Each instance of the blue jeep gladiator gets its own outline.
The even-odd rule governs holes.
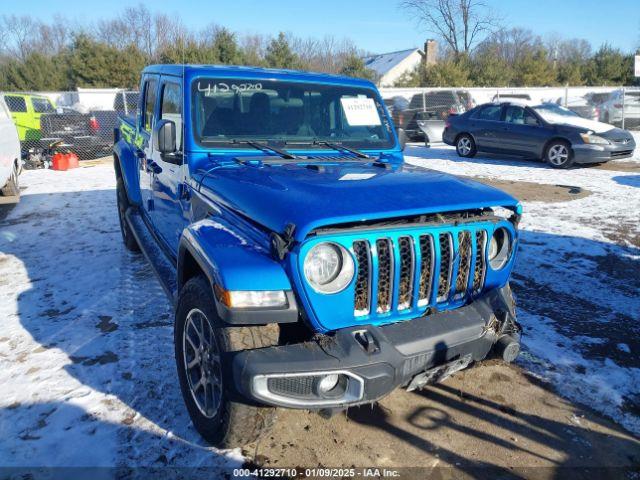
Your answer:
[[[143,70],[137,117],[123,119],[115,134],[114,156],[120,224],[126,248],[144,253],[175,307],[175,357],[182,394],[195,428],[212,444],[226,448],[251,443],[273,422],[275,407],[310,409],[327,414],[355,405],[374,402],[398,387],[419,388],[493,355],[511,362],[519,352],[520,330],[508,281],[515,259],[521,206],[514,198],[494,188],[434,171],[403,165],[403,147],[377,89],[368,81],[338,76],[256,68],[188,65],[155,65]]]

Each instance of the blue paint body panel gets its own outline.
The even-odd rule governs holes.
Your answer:
[[[250,148],[204,148],[196,142],[191,122],[191,84],[202,77],[231,78],[344,85],[369,89],[382,102],[374,85],[369,81],[331,75],[244,67],[157,65],[144,69],[143,78],[157,78],[159,87],[169,78],[183,86],[183,151],[185,164],[171,170],[177,177],[172,188],[156,187],[153,178],[149,185],[166,208],[156,210],[141,197],[140,183],[146,167],[133,140],[120,139],[114,146],[130,202],[145,206],[142,212],[168,256],[176,263],[179,278],[187,255],[194,259],[212,283],[228,290],[294,290],[310,325],[315,331],[324,332],[361,324],[381,325],[419,317],[429,308],[454,309],[473,301],[474,297],[506,284],[515,259],[515,250],[505,267],[498,271],[487,268],[482,291],[472,292],[470,278],[466,290],[459,295],[452,289],[445,300],[437,301],[435,291],[428,302],[419,304],[415,295],[409,308],[398,309],[398,291],[394,292],[390,312],[377,312],[375,301],[367,315],[354,315],[354,279],[346,289],[334,295],[318,294],[304,279],[302,266],[306,253],[321,241],[330,241],[342,245],[353,256],[353,241],[363,240],[374,246],[376,239],[384,237],[396,245],[401,237],[410,237],[414,245],[422,235],[450,234],[456,253],[459,232],[483,230],[489,237],[497,226],[505,227],[516,246],[518,235],[512,223],[505,220],[478,220],[469,224],[443,223],[436,225],[395,224],[391,221],[400,218],[505,207],[520,215],[520,206],[514,198],[497,189],[436,171],[407,168],[395,131],[391,148],[365,151],[372,159],[360,161],[353,156],[349,164],[339,160],[349,154],[328,149],[286,149],[301,157],[323,155],[321,162],[310,159],[291,162],[262,163],[261,159],[275,160],[280,157]],[[290,249],[282,260],[273,254],[270,243],[272,234],[282,236],[290,224],[294,226]],[[186,220],[187,224],[177,242],[162,239],[159,223],[177,225]],[[390,219],[389,226],[354,230],[344,226]],[[439,248],[435,242],[435,272],[439,267]],[[452,262],[454,278],[460,262],[457,254]],[[128,124],[129,129],[141,129],[141,120]],[[376,289],[378,278],[373,274],[371,288]],[[474,243],[472,270],[478,249]],[[251,157],[252,161],[244,164],[237,160]],[[400,274],[395,270],[393,280],[397,284]],[[393,250],[395,262],[400,260],[398,252]],[[326,231],[330,227],[341,227],[336,231]],[[314,163],[322,168],[307,168]],[[416,275],[414,292],[418,285]]]

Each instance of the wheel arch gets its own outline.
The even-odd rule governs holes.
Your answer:
[[[458,141],[460,137],[464,135],[468,135],[472,138],[477,150],[478,144],[476,138],[471,132],[465,131],[461,131],[455,136],[454,141],[454,146],[456,146]]]

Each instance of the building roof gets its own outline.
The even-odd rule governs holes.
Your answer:
[[[387,53],[369,56],[363,58],[366,67],[376,72],[379,76],[383,76],[387,73],[394,67],[411,55],[416,52],[422,53],[421,49],[415,48],[410,49]]]

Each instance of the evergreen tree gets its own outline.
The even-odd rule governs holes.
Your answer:
[[[470,60],[464,55],[460,55],[454,59],[446,59],[434,65],[430,65],[423,69],[423,74],[420,86],[429,87],[456,87],[471,86],[473,81],[469,78],[470,68]]]
[[[361,78],[369,80],[374,80],[376,75],[375,76],[375,72],[367,68],[366,67],[363,60],[359,56],[353,53],[345,58],[342,68],[340,70],[340,74],[352,77]]]
[[[47,56],[37,52],[32,52],[22,61],[15,59],[8,60],[5,64],[0,67],[0,90],[27,91],[45,91],[43,90],[55,91],[64,90],[69,88],[69,75],[65,55],[61,54],[51,56]]]
[[[545,48],[539,48],[534,52],[527,52],[517,59],[514,65],[514,84],[517,86],[550,86],[556,84],[556,75],[551,62],[549,60]]]
[[[471,80],[474,86],[491,87],[497,87],[510,85],[513,76],[513,72],[511,67],[508,63],[495,49],[491,48],[483,51],[475,56],[471,63]]]
[[[586,80],[589,85],[618,85],[631,84],[633,80],[633,57],[623,55],[620,50],[612,48],[609,44],[604,44],[600,48],[590,60],[587,65]]]
[[[236,34],[225,28],[221,28],[216,31],[212,47],[217,56],[217,61],[222,64],[237,65],[243,64],[243,57],[242,52],[237,43]]]
[[[302,63],[298,55],[293,52],[286,36],[283,32],[279,32],[279,36],[271,40],[266,50],[265,61],[269,67],[292,69],[300,68]]]

